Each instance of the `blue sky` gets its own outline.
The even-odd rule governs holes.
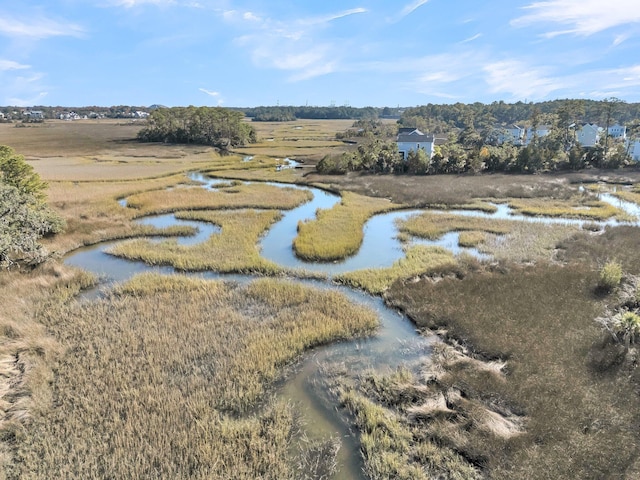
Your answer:
[[[640,102],[640,10],[637,0],[618,0],[610,3],[599,0],[341,0],[38,0],[0,0],[0,105],[53,105],[76,106],[99,105],[217,105],[228,106],[289,105],[414,106],[428,103],[537,101],[560,98],[619,98],[629,102]]]

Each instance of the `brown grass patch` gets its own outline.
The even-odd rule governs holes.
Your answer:
[[[491,478],[546,478],[548,471],[557,479],[589,478],[623,476],[637,456],[638,434],[632,426],[638,421],[639,401],[627,382],[614,376],[598,376],[587,365],[588,352],[601,336],[601,330],[594,320],[603,308],[593,296],[597,274],[587,266],[575,264],[567,267],[543,265],[527,269],[510,268],[507,273],[477,273],[466,276],[461,280],[446,278],[436,283],[425,280],[414,283],[395,284],[388,294],[389,301],[407,311],[419,327],[445,329],[448,337],[457,339],[484,358],[506,360],[506,376],[504,380],[492,380],[486,375],[479,375],[476,369],[460,368],[452,364],[438,379],[442,387],[463,389],[463,397],[489,400],[528,417],[525,433],[507,441],[460,428],[444,421],[431,433],[449,445],[453,445],[468,458],[480,459],[484,469]],[[480,424],[492,420],[485,413],[469,411],[468,420]],[[618,446],[623,444],[631,447],[622,452]]]

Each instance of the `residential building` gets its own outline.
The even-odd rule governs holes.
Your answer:
[[[617,138],[626,139],[626,126],[622,126],[618,124],[617,124],[608,128],[608,132],[609,136],[613,138]]]
[[[33,120],[39,120],[44,119],[44,115],[43,111],[37,110],[27,110],[23,112],[23,115],[28,117]]]
[[[632,143],[629,144],[628,149],[629,154],[634,161],[639,162],[640,160],[640,140],[637,140]]]
[[[429,158],[433,158],[434,151],[435,139],[433,135],[426,135],[417,129],[405,128],[400,128],[397,139],[398,150],[402,155],[404,160],[407,160],[410,151],[417,151],[420,149],[424,150]]]
[[[584,147],[593,147],[599,142],[600,136],[602,129],[595,124],[585,124],[578,130],[576,138],[579,144]]]
[[[545,137],[545,136],[549,135],[550,131],[551,131],[551,127],[547,125],[544,125],[536,127],[535,132],[532,128],[528,128],[526,134],[524,141],[524,145],[529,145],[534,138],[534,134],[539,138]]]
[[[498,125],[494,127],[489,139],[488,139],[490,143],[500,145],[500,144],[509,143],[515,145],[522,145],[525,138],[526,128],[514,124],[504,126]]]

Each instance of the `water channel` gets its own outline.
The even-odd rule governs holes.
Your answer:
[[[356,479],[364,478],[357,439],[323,393],[317,387],[322,365],[337,359],[343,364],[346,371],[356,375],[368,369],[392,371],[401,365],[409,366],[428,355],[436,338],[419,335],[410,321],[399,313],[386,307],[381,298],[371,296],[359,291],[330,284],[331,275],[367,268],[381,268],[390,266],[404,255],[403,246],[397,238],[396,221],[421,212],[417,210],[396,211],[375,216],[365,224],[363,244],[356,254],[341,262],[319,263],[304,262],[296,257],[291,246],[296,235],[298,222],[315,218],[316,210],[332,208],[341,197],[316,188],[278,184],[273,185],[284,187],[305,189],[312,192],[314,199],[285,213],[262,239],[260,244],[262,256],[284,267],[327,273],[328,281],[298,280],[317,287],[339,289],[354,301],[368,306],[376,311],[382,324],[374,337],[335,344],[316,349],[307,355],[295,374],[284,383],[279,392],[280,397],[293,401],[297,405],[307,426],[307,436],[316,439],[326,439],[331,436],[340,438],[342,444],[338,456],[339,473],[333,478]],[[151,266],[110,256],[105,251],[120,241],[106,242],[74,251],[65,258],[65,263],[85,269],[102,278],[102,285],[124,281],[141,272],[175,273],[174,268]],[[219,228],[209,223],[179,220],[170,214],[138,219],[139,223],[161,227],[181,225],[197,228],[197,234],[176,240],[183,245],[195,245],[220,232]],[[584,223],[579,220],[546,218],[542,219],[513,214],[507,205],[499,204],[495,213],[451,209],[448,213],[551,223]],[[412,240],[425,244],[443,246],[457,254],[463,251],[481,258],[486,258],[475,249],[464,249],[458,246],[458,232],[451,232],[434,241]],[[202,278],[219,278],[248,283],[253,277],[244,275],[222,275],[215,272],[194,273]],[[230,181],[222,179],[211,179],[194,173],[191,178],[202,183],[202,188],[215,189]],[[614,196],[600,198],[630,213],[640,213],[640,206],[633,204],[625,205]],[[84,294],[84,298],[94,298],[100,294],[98,288]],[[119,202],[126,209],[126,198]]]

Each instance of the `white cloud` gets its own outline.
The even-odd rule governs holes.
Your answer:
[[[40,16],[41,17],[31,18],[27,22],[6,15],[0,15],[0,35],[12,37],[24,37],[38,39],[42,39],[57,36],[64,36],[81,37],[84,33],[84,29],[74,23],[58,21]]]
[[[349,16],[368,12],[368,10],[364,8],[355,8],[332,14],[324,16],[314,17],[299,20],[298,23],[304,25],[319,25],[324,24]]]
[[[41,91],[34,96],[27,98],[18,97],[14,97],[8,98],[7,104],[9,105],[21,107],[31,106],[40,104],[43,99],[49,94],[45,91]]]
[[[587,36],[621,25],[640,22],[640,11],[637,0],[619,0],[609,3],[604,3],[600,0],[551,0],[531,3],[523,8],[531,13],[512,20],[511,25],[516,26],[525,26],[538,23],[557,24],[569,26],[567,29],[555,30],[548,32],[543,36],[550,37],[566,34],[571,34]]]
[[[320,32],[329,27],[331,22],[348,16],[366,13],[365,8],[354,8],[327,15],[302,18],[288,21],[278,20],[260,16],[252,12],[242,13],[236,10],[221,11],[222,19],[232,23],[238,23],[244,29],[244,34],[234,40],[235,44],[250,51],[251,59],[256,66],[263,68],[271,68],[289,72],[288,80],[294,82],[305,80],[334,72],[344,68],[340,61],[345,53],[345,46],[334,41],[330,36],[320,37]]]
[[[430,0],[415,0],[411,3],[406,5],[397,16],[396,21],[397,21],[409,15],[415,11],[417,9],[428,2]]]
[[[217,97],[221,94],[219,92],[215,91],[208,90],[204,88],[199,88],[199,91],[203,92],[208,95],[213,97]]]
[[[243,19],[249,21],[257,22],[261,22],[263,20],[262,19],[251,12],[245,12],[243,15]]]
[[[565,82],[559,79],[549,76],[544,68],[536,68],[521,61],[517,60],[506,60],[487,64],[483,69],[486,75],[485,80],[489,86],[492,93],[509,94],[514,98],[535,100],[546,98],[550,93],[561,89],[565,87]]]
[[[21,64],[17,62],[9,60],[4,60],[0,59],[0,72],[3,71],[17,70],[28,69],[31,67],[28,65]]]
[[[462,41],[459,43],[468,43],[478,39],[479,38],[483,36],[483,34],[479,33]]]

